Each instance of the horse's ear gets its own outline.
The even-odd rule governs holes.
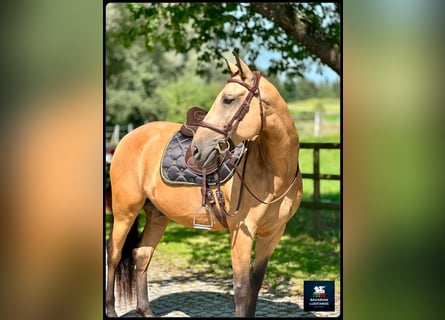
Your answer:
[[[238,67],[235,65],[231,63],[226,59],[224,57],[225,63],[226,61],[227,68],[231,75],[233,75],[238,71]]]
[[[249,67],[244,63],[235,51],[234,50],[233,55],[234,55],[236,60],[236,64],[240,72],[241,77],[244,81],[247,78],[253,77],[253,74]]]

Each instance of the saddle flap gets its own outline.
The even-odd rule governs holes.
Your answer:
[[[181,126],[180,130],[182,134],[188,137],[193,137],[193,136],[200,125],[201,121],[206,117],[207,111],[201,108],[197,107],[191,107],[187,112],[186,118],[186,122]]]

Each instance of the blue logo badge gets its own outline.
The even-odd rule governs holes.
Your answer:
[[[334,289],[335,285],[335,281],[304,281],[304,311],[335,311],[335,291]]]

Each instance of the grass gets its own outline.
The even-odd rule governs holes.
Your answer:
[[[340,98],[312,98],[310,99],[288,102],[288,106],[291,113],[296,113],[313,112],[318,109],[322,109],[325,113],[340,113]]]

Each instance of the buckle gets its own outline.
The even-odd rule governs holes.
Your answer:
[[[226,140],[218,140],[215,147],[219,152],[221,154],[225,154],[227,150],[231,149],[230,148],[230,143]]]

